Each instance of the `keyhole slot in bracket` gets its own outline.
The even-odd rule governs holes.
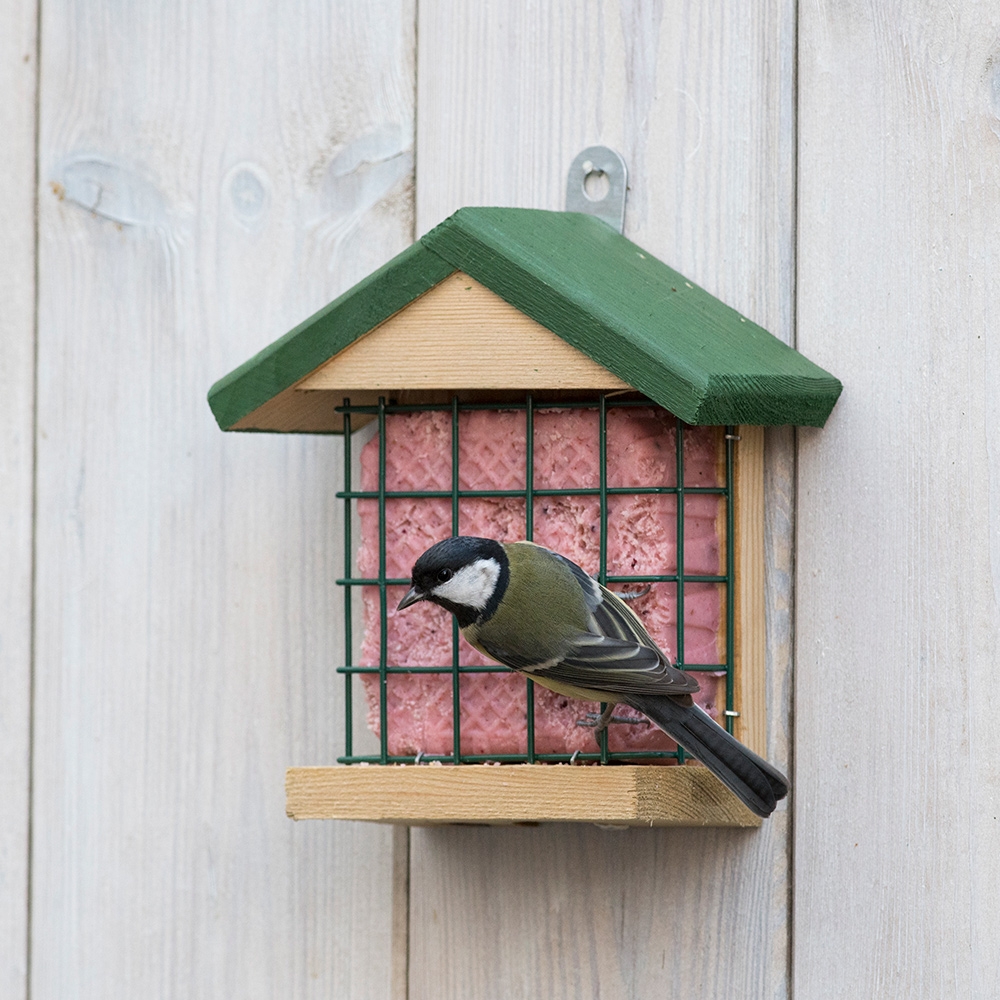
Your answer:
[[[594,215],[615,228],[619,233],[623,231],[627,188],[627,167],[621,155],[608,147],[591,146],[580,152],[572,162],[567,177],[566,210]]]

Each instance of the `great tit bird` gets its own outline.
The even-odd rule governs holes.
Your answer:
[[[426,550],[414,564],[410,589],[397,606],[399,611],[423,600],[439,605],[455,615],[466,641],[486,655],[561,694],[580,699],[610,703],[608,714],[621,701],[641,712],[696,759],[702,762],[756,814],[766,818],[788,791],[788,780],[775,768],[740,743],[693,702],[691,695],[700,688],[695,678],[674,667],[627,604],[567,558],[531,542],[502,543],[481,537],[460,536],[447,539]]]

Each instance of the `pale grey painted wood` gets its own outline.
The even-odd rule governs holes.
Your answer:
[[[843,379],[846,390],[825,431],[800,433],[797,576],[794,993],[798,1000],[868,997],[997,997],[1000,993],[997,892],[1000,882],[998,632],[1000,625],[1000,350],[996,306],[1000,298],[1000,12],[995,3],[868,5],[808,2],[802,6],[800,30],[799,347]]]
[[[222,434],[212,420],[204,395],[218,378],[411,241],[414,2],[130,4],[55,2],[44,4],[42,31],[36,685],[32,942],[32,1000],[123,997],[386,997],[391,979],[392,830],[343,824],[294,824],[284,816],[283,774],[285,765],[330,762],[340,747],[340,599],[334,582],[343,542],[335,493],[342,467],[340,438]]]
[[[794,10],[790,2],[759,5],[620,3],[493,5],[424,0],[419,4],[417,230],[422,233],[462,204],[499,204],[560,209],[566,170],[578,150],[594,142],[619,148],[631,170],[626,234],[786,339],[792,335]],[[787,995],[789,876],[789,813],[783,809],[758,831],[606,831],[574,828],[413,830],[411,851],[410,998],[573,997],[779,997]],[[788,764],[792,470],[791,434],[779,430],[768,437],[770,755],[781,767]]]
[[[14,1000],[27,998],[27,981],[32,559],[32,500],[34,437],[35,247],[34,223],[36,94],[37,90],[37,8],[33,0],[0,3],[0,262],[0,485],[0,804],[0,996]]]

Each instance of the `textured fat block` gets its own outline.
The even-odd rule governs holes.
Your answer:
[[[668,574],[677,570],[676,496],[626,494],[608,497],[608,575]],[[611,407],[607,416],[607,479],[609,487],[668,486],[676,485],[675,419],[660,409]],[[464,674],[460,681],[461,750],[468,755],[527,752],[525,679],[501,667],[501,673]],[[524,489],[526,465],[524,412],[470,411],[459,414],[459,488],[463,490]],[[388,749],[391,755],[448,754],[453,750],[452,681],[449,675],[390,675],[387,684]],[[599,487],[599,420],[596,410],[540,410],[534,415],[534,489],[583,489]],[[386,421],[386,490],[451,490],[451,415],[432,412],[389,416]],[[452,618],[443,609],[421,603],[397,615],[394,610],[406,587],[389,587],[386,660],[390,666],[451,666]],[[599,568],[599,498],[591,496],[534,498],[534,540],[565,555],[596,576]],[[442,498],[390,499],[386,504],[386,576],[408,579],[413,563],[425,549],[451,534],[451,501]],[[535,748],[538,753],[590,752],[597,746],[592,732],[576,723],[598,705],[569,699],[535,685]],[[685,498],[685,572],[717,575],[721,564],[720,524],[724,523],[724,504],[718,496],[702,495]],[[718,584],[688,584],[685,589],[685,663],[720,663],[719,630],[722,606]],[[525,502],[521,498],[460,500],[459,532],[508,542],[525,538]],[[677,586],[661,582],[631,604],[655,639],[670,656],[677,650]],[[718,486],[722,480],[718,435],[712,428],[690,428],[684,434],[685,486]],[[641,720],[636,724],[613,724],[608,731],[611,751],[674,749],[676,744],[636,713],[622,705],[615,714]],[[360,500],[361,541],[357,568],[363,576],[378,576],[379,522],[376,502]],[[359,664],[378,666],[380,617],[377,587],[363,588],[365,634]],[[719,675],[700,672],[698,701],[715,717],[724,690]],[[376,437],[362,449],[362,487],[377,490],[379,443]],[[372,731],[379,733],[379,686],[377,676],[363,674]],[[495,665],[460,639],[459,661],[462,666]]]

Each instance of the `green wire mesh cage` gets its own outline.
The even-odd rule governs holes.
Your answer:
[[[534,682],[516,675],[516,682],[524,687],[523,752],[471,752],[463,749],[462,713],[463,679],[479,675],[515,675],[501,664],[463,664],[458,626],[449,615],[450,662],[394,664],[390,655],[389,628],[395,601],[389,592],[408,586],[408,576],[389,573],[393,552],[393,501],[407,501],[407,511],[428,503],[447,509],[439,538],[460,533],[464,503],[482,501],[522,506],[521,523],[510,525],[511,537],[535,540],[539,520],[545,518],[546,502],[589,503],[597,522],[589,527],[598,537],[595,575],[602,584],[636,597],[649,587],[667,585],[676,601],[676,631],[667,651],[677,665],[717,682],[716,713],[731,732],[734,716],[734,560],[733,445],[738,439],[734,428],[691,428],[645,398],[603,394],[570,400],[539,400],[528,394],[514,401],[461,401],[456,395],[449,404],[397,404],[380,398],[377,405],[352,405],[348,398],[339,409],[349,443],[353,425],[375,421],[377,434],[368,445],[375,488],[356,489],[353,450],[345,446],[344,487],[336,496],[344,503],[344,576],[336,582],[343,588],[345,663],[337,668],[345,683],[344,751],[337,761],[344,764],[599,762],[681,762],[686,758],[682,749],[613,749],[606,728],[588,748],[546,753],[536,747],[537,697]],[[609,572],[609,522],[618,498],[671,497],[661,512],[672,518],[674,565],[645,566],[634,572]],[[434,676],[450,686],[450,747],[394,749],[390,693],[396,677]],[[554,414],[575,412],[596,425],[596,481],[589,485],[547,487],[536,483],[537,428]],[[609,481],[609,416],[629,412],[634,415],[654,410],[673,430],[673,454],[657,466],[673,473],[656,482]],[[524,442],[515,449],[523,464],[514,487],[477,489],[462,485],[462,423],[474,413],[489,420],[515,417]],[[389,426],[394,418],[431,413],[439,431],[437,445],[447,453],[424,459],[441,462],[449,480],[432,488],[391,489],[386,473],[392,462]],[[690,571],[685,554],[685,509],[698,497],[714,497],[719,544],[718,572]],[[692,592],[710,588],[718,593],[718,661],[687,662],[685,627]],[[685,445],[691,435],[709,433],[718,444],[717,481],[708,485],[691,485],[685,467]],[[356,677],[364,680],[369,698],[369,724],[378,732],[378,753],[356,752]],[[377,538],[368,538],[371,573],[357,573],[357,512],[367,504],[367,523]],[[354,620],[359,589],[370,607],[368,657],[360,657]],[[618,719],[612,725],[646,724],[639,718]],[[371,655],[372,640],[377,636],[377,655]],[[584,725],[582,703],[575,703]]]

